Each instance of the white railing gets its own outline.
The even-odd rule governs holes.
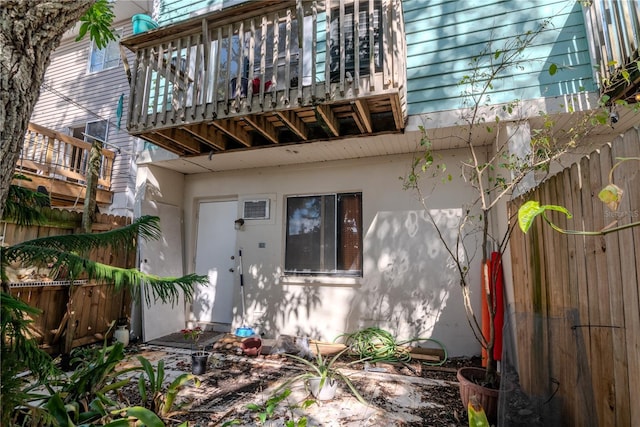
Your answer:
[[[19,161],[16,166],[17,172],[21,171],[54,178],[86,184],[86,171],[91,148],[91,143],[43,127],[36,124],[30,123],[26,132],[24,142]],[[103,148],[101,167],[98,179],[98,186],[109,191],[111,184],[111,178],[115,153]]]
[[[137,54],[132,78],[128,128],[133,131],[172,127],[182,124],[310,106],[342,100],[366,97],[393,91],[406,90],[405,43],[400,0],[363,0],[271,2],[269,7],[247,9],[241,14],[208,15],[154,31],[149,35],[134,36],[122,43]]]

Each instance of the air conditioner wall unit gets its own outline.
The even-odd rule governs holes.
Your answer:
[[[253,200],[243,200],[243,219],[248,220],[262,220],[270,218],[269,205],[270,199],[257,199]]]

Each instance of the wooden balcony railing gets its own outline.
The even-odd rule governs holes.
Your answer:
[[[630,102],[638,102],[640,89],[640,73],[639,69],[640,55],[639,45],[640,41],[640,3],[636,0],[592,0],[586,11],[586,21],[591,40],[592,54],[595,58],[598,69],[602,91],[607,93],[614,100],[624,99]]]
[[[181,155],[191,155],[286,142],[303,142],[354,135],[403,130],[406,117],[406,53],[401,0],[378,0],[268,1],[250,2],[124,39],[121,43],[136,53],[136,62],[133,68],[128,123],[130,132]]]
[[[21,181],[20,185],[35,187],[42,186],[50,191],[52,198],[72,200],[84,197],[84,188],[86,184],[86,171],[91,147],[91,143],[30,123],[28,127],[20,157],[15,171],[26,175],[32,180],[30,184]],[[111,178],[115,153],[103,148],[101,167],[98,179],[98,203],[111,203]]]

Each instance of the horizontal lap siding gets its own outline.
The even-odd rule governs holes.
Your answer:
[[[126,122],[129,93],[129,84],[121,60],[117,67],[92,73],[87,72],[90,52],[90,43],[88,39],[76,42],[71,38],[62,43],[53,54],[45,76],[45,83],[31,118],[31,122],[68,134],[69,126],[78,126],[88,121],[105,119],[109,120],[108,143],[120,148],[120,152],[115,157],[111,190],[115,193],[131,191],[135,188],[135,170],[132,156],[135,151],[135,139],[126,132]],[[131,20],[114,23],[114,28],[122,30],[121,35],[125,37],[132,34]],[[118,130],[117,126],[117,109],[120,94],[124,95],[122,119]],[[130,66],[134,66],[134,55],[126,49]],[[109,145],[105,147],[115,152],[116,147]]]
[[[551,25],[535,39],[533,44],[524,54],[524,70],[507,70],[495,83],[491,98],[492,103],[508,102],[516,99],[530,99],[555,96],[587,90],[595,90],[581,5],[563,1],[540,1],[530,2],[508,1],[494,1],[483,4],[471,0],[447,1],[409,0],[403,2],[407,44],[407,67],[409,114],[416,114],[461,108],[462,102],[460,95],[464,88],[457,83],[471,71],[470,63],[492,40],[493,52],[517,35],[535,30],[544,19],[553,17]],[[558,72],[552,76],[547,72],[552,62],[559,66]]]
[[[225,8],[239,4],[250,0],[161,0],[158,12],[157,21],[161,26],[185,20],[189,18],[194,14],[204,13]]]

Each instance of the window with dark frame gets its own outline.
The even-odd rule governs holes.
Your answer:
[[[362,276],[362,193],[341,193],[339,194],[330,194],[287,197],[287,215],[285,251],[285,274],[302,275]]]

